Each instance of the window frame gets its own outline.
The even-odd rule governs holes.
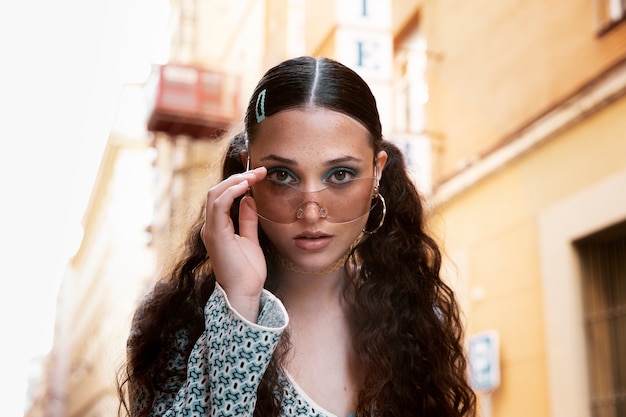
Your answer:
[[[626,21],[626,0],[595,0],[595,17],[597,28],[597,33],[599,37],[611,31],[615,27]]]

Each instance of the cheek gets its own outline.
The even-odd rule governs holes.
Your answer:
[[[287,241],[287,237],[289,236],[288,229],[289,225],[276,224],[259,219],[259,223],[261,228],[267,237],[271,242],[279,251],[283,251]]]
[[[342,225],[342,234],[345,238],[346,243],[349,247],[360,235],[365,227],[367,221],[367,217],[363,218],[353,222]]]

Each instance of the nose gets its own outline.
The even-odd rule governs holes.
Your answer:
[[[316,221],[321,218],[326,218],[327,214],[325,209],[320,204],[315,201],[304,201],[301,205],[297,210],[296,215],[298,219],[303,219],[312,222]]]

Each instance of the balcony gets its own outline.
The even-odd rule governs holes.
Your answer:
[[[147,127],[150,132],[161,132],[171,136],[185,135],[195,138],[216,138],[240,118],[239,99],[239,78],[225,73],[203,69],[191,66],[168,64],[156,67],[146,86],[150,99]]]

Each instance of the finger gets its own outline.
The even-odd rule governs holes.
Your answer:
[[[266,175],[267,171],[265,167],[260,167],[253,170],[247,171],[243,173],[235,174],[224,180],[210,189],[207,194],[207,214],[209,214],[209,210],[213,208],[216,203],[221,204],[220,206],[226,204],[229,209],[235,199],[243,194],[253,184],[263,179]],[[241,190],[243,181],[248,181],[247,187],[242,192]]]
[[[244,181],[248,181],[248,186],[249,186],[263,179],[267,172],[265,167],[260,167],[253,170],[247,171],[243,173],[235,174],[222,181],[210,189],[207,194],[207,209],[212,208],[213,202],[219,198],[230,189],[233,187],[237,187]],[[241,193],[233,196],[233,200],[238,197],[244,193]]]
[[[258,219],[254,197],[246,196],[240,201],[239,220],[239,228],[240,236],[244,237],[258,244]]]
[[[247,171],[253,173],[255,177],[255,182],[262,180],[266,175],[267,174],[267,170],[266,167],[262,166],[260,167],[253,169],[255,170]]]
[[[248,171],[243,173],[235,174],[225,179],[210,189],[207,194],[208,199],[211,200],[216,198],[224,193],[228,189],[233,186],[239,185],[242,181],[247,180],[255,182],[257,177],[256,172],[252,171]]]
[[[205,230],[201,234],[206,247],[209,238],[208,231],[213,235],[233,232],[233,226],[230,217],[230,209],[236,199],[247,192],[251,184],[255,183],[263,179],[266,175],[267,171],[265,167],[261,167],[242,173],[233,175],[229,177],[210,189],[207,193],[205,211]]]
[[[235,199],[246,193],[249,187],[248,181],[244,180],[225,189],[220,195],[213,197],[215,190],[212,190],[207,197],[207,202],[205,214],[205,223],[209,225],[212,229],[220,229],[220,228],[231,224],[230,214],[230,210]]]
[[[250,186],[257,182],[261,180],[266,176],[267,172],[267,168],[263,166],[250,170],[244,173],[250,175],[245,178],[250,182]]]

